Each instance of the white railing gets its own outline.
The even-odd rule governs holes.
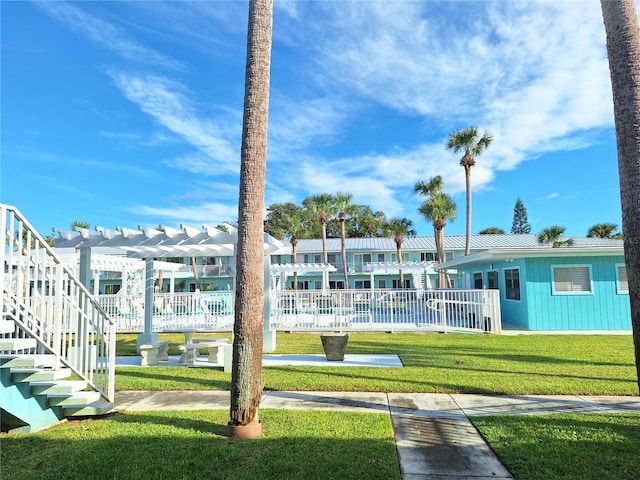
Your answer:
[[[160,293],[154,295],[153,331],[157,332],[179,330],[185,328],[195,328],[214,331],[229,331],[233,330],[234,314],[234,291],[206,291],[195,293]],[[144,328],[144,304],[142,296],[117,295],[99,295],[97,299],[105,311],[109,313],[116,323],[118,332],[142,332]]]
[[[330,330],[361,331],[438,331],[501,332],[501,322],[498,290],[412,290],[384,289],[374,290],[352,289],[348,290],[290,290],[270,292],[270,327],[275,330],[296,331]],[[190,328],[218,331],[232,331],[234,318],[234,292],[228,291],[213,292],[156,294],[154,300],[153,331],[160,332]],[[99,301],[103,307],[116,320],[119,332],[142,332],[144,325],[144,309],[141,298],[112,295],[100,295]]]
[[[65,366],[71,368],[74,373],[89,383],[90,387],[98,391],[109,401],[114,401],[115,381],[115,325],[92,296],[90,292],[60,260],[51,248],[15,207],[0,204],[0,228],[4,233],[4,248],[0,250],[0,283],[3,289],[0,307],[4,317],[12,319],[16,324],[16,331],[6,336],[35,338],[38,346],[30,351],[18,353],[47,353],[55,356],[55,367]]]
[[[414,331],[478,331],[500,333],[501,321],[498,290],[407,290],[399,289],[365,290],[323,290],[271,291],[271,327],[280,330],[328,330],[395,331],[401,330]]]

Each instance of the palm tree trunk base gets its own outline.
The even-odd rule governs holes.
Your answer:
[[[227,424],[227,436],[231,438],[246,439],[252,439],[256,438],[261,435],[262,431],[262,422],[258,421],[247,425],[235,425]]]

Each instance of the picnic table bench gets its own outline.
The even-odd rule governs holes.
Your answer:
[[[166,340],[140,345],[141,363],[142,366],[156,365],[160,361],[168,361],[168,350],[170,342]]]
[[[208,348],[208,356],[207,361],[210,363],[214,363],[225,364],[225,346],[229,344],[227,338],[215,338],[193,337],[191,342],[179,345],[179,350],[182,352],[179,361],[181,363],[192,364],[196,361],[200,349],[204,348]]]

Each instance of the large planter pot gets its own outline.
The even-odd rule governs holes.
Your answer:
[[[253,439],[259,436],[262,432],[262,424],[259,420],[258,422],[245,425],[235,425],[227,424],[227,436],[231,438],[248,439]]]
[[[328,361],[343,361],[349,337],[349,333],[326,333],[321,335],[321,339],[325,355]]]

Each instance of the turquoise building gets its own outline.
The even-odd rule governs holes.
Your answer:
[[[456,274],[459,288],[499,289],[503,326],[535,331],[609,331],[627,333],[631,332],[631,320],[629,294],[622,241],[586,238],[574,238],[574,246],[554,248],[546,245],[533,245],[518,247],[494,247],[466,256],[454,258],[437,267]]]

